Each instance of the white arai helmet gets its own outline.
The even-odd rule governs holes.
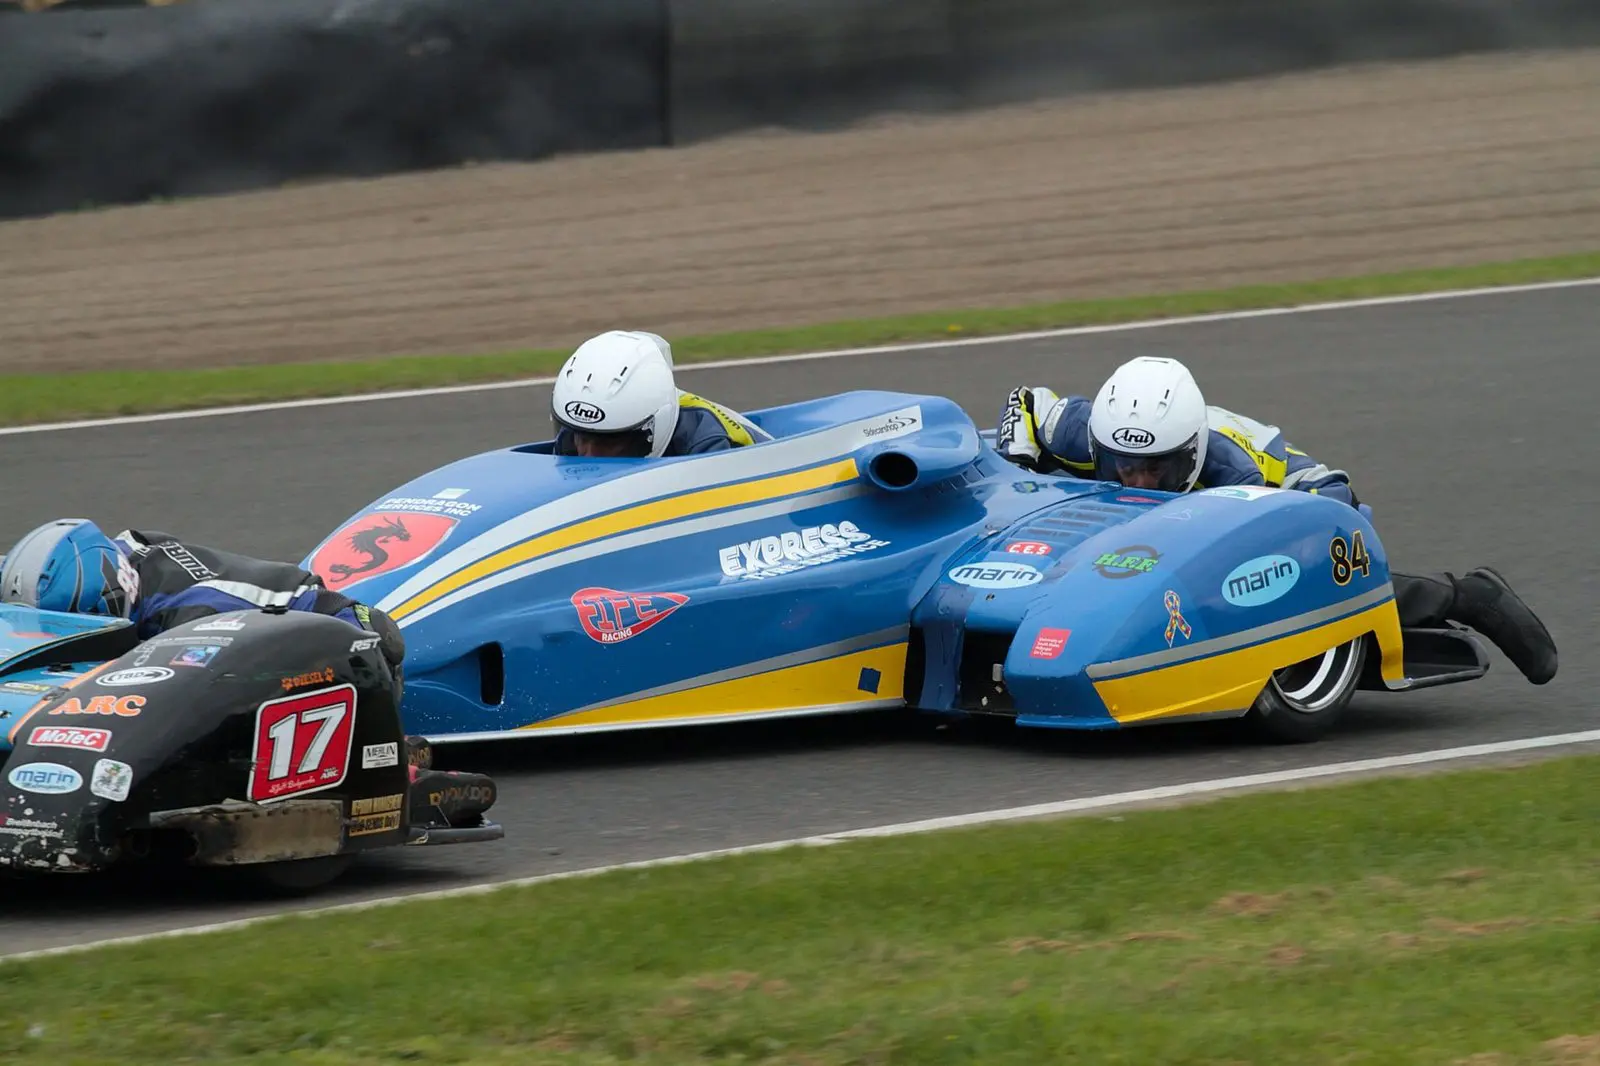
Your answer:
[[[552,393],[552,415],[557,431],[565,427],[579,437],[604,443],[599,454],[609,457],[658,457],[663,454],[675,430],[679,409],[679,394],[674,381],[670,344],[654,333],[618,330],[599,334],[580,345],[559,372]]]
[[[1089,422],[1089,445],[1097,479],[1118,482],[1126,486],[1184,493],[1193,487],[1205,462],[1209,430],[1206,401],[1190,372],[1181,362],[1170,358],[1140,357],[1123,364],[1107,380],[1094,400]]]

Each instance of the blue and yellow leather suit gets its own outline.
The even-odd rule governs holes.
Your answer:
[[[1216,406],[1207,406],[1210,429],[1204,462],[1194,489],[1235,485],[1252,485],[1296,489],[1331,497],[1354,506],[1359,506],[1346,471],[1331,469],[1289,443],[1279,429]],[[1087,478],[1095,477],[1089,446],[1089,419],[1094,401],[1082,396],[1066,396],[1046,411],[1034,411],[1031,404],[1020,404],[1014,391],[1002,417],[998,447],[1015,461],[1005,445],[1010,436],[1031,431],[1042,452],[1034,464],[1040,473],[1065,473]]]

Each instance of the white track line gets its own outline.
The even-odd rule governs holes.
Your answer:
[[[1600,277],[1581,279],[1378,297],[1076,327],[957,339],[844,349],[765,357],[750,357],[685,364],[676,368],[681,373],[745,366],[754,363],[778,363],[991,345],[1270,317],[1500,295],[1506,295],[1600,285]],[[546,385],[555,380],[550,376],[494,382],[294,400],[55,423],[0,427],[0,436],[247,414],[334,405],[397,400]]]
[[[646,869],[798,847],[828,846],[850,840],[893,836],[1070,814],[1215,793],[1495,755],[1600,742],[1600,729],[1583,732],[1549,735],[1194,782],[915,821],[576,870],[347,903],[24,952],[0,956],[0,963],[82,952],[104,947],[135,944],[174,937],[237,930],[267,922],[373,909],[403,903],[461,897],[623,870]]]

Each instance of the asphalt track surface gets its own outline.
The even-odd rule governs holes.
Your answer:
[[[507,839],[494,844],[377,854],[315,899],[289,904],[218,892],[213,884],[92,879],[0,884],[0,954],[305,907],[722,848],[910,820],[1319,764],[1595,728],[1600,669],[1591,650],[1600,624],[1600,566],[1592,547],[1600,497],[1594,483],[1600,289],[1587,287],[1172,326],[1092,336],[685,372],[684,386],[747,409],[858,387],[934,392],[955,398],[983,425],[993,424],[1007,387],[1027,382],[1091,392],[1116,364],[1138,353],[1178,354],[1194,369],[1211,401],[1280,424],[1297,445],[1352,474],[1400,570],[1499,568],[1545,618],[1563,651],[1560,675],[1549,686],[1532,687],[1496,652],[1489,677],[1473,685],[1401,695],[1362,694],[1338,735],[1313,746],[1256,746],[1213,724],[1098,736],[1020,734],[1005,729],[947,730],[898,714],[443,748],[443,764],[496,773]],[[88,516],[108,525],[153,528],[259,555],[297,558],[357,507],[421,471],[465,454],[549,435],[546,388],[526,388],[0,437],[0,542],[54,516]]]

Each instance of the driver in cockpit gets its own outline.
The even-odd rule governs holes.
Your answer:
[[[656,458],[713,452],[770,440],[770,436],[734,410],[676,388],[670,344],[654,332],[608,331],[585,341],[562,366],[552,392],[552,416],[556,431],[554,455],[600,458]]]

